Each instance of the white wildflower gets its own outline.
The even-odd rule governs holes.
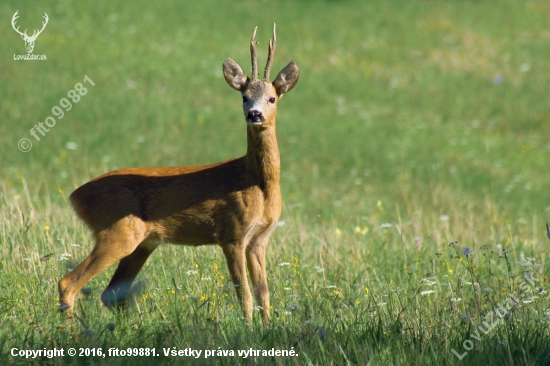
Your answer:
[[[426,278],[425,277],[422,281],[422,284],[428,286],[432,286],[438,283],[436,281],[432,281]]]
[[[74,142],[67,142],[66,144],[66,148],[69,150],[77,150],[78,148],[78,144]]]

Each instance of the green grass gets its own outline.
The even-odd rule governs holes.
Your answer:
[[[3,2],[1,6],[0,78],[0,364],[21,364],[29,361],[10,355],[11,349],[102,348],[155,347],[159,357],[64,357],[34,361],[41,364],[189,364],[372,365],[541,365],[550,364],[549,242],[545,235],[550,208],[550,189],[546,188],[549,146],[550,5],[546,0],[452,1],[232,1],[223,3],[208,0],[197,2],[136,2],[124,6],[106,2]],[[277,22],[278,47],[273,74],[294,58],[302,70],[298,86],[279,104],[278,137],[282,163],[283,215],[267,252],[273,319],[269,327],[260,326],[259,313],[253,326],[245,325],[219,248],[162,247],[151,257],[138,277],[132,303],[126,313],[112,313],[100,304],[99,297],[110,277],[113,267],[87,284],[92,295],[77,297],[75,328],[57,312],[57,281],[90,253],[93,243],[89,232],[73,213],[67,200],[71,191],[91,178],[119,167],[206,164],[244,155],[247,146],[239,95],[223,81],[221,63],[230,56],[249,71],[248,41],[253,27],[258,25],[260,64],[264,62],[272,23]],[[39,142],[28,132],[86,75],[96,83]],[[296,357],[213,357],[196,359],[163,356],[163,348],[208,350],[296,350]],[[45,11],[51,20],[36,42],[34,54],[47,54],[48,61],[13,61],[13,54],[25,54],[23,41],[8,24],[17,9],[22,30],[39,26]],[[473,339],[481,323],[514,293],[522,300],[492,330]],[[33,141],[32,150],[23,154],[16,146],[21,137]],[[524,274],[537,278],[536,287],[526,288]],[[460,361],[452,351],[462,354],[471,340],[474,348]]]

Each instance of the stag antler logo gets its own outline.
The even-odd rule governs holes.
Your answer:
[[[25,47],[28,54],[32,53],[37,38],[47,25],[49,19],[47,14],[45,13],[44,17],[45,21],[43,24],[42,29],[38,30],[34,30],[31,36],[26,35],[26,30],[23,32],[19,31],[19,27],[16,28],[16,20],[19,16],[18,15],[18,10],[17,12],[13,15],[11,23],[13,28],[17,33],[21,35],[25,43]]]

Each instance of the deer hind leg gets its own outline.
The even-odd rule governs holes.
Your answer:
[[[224,255],[225,255],[228,267],[237,296],[242,306],[247,321],[252,322],[252,298],[246,274],[246,269],[245,246],[241,244],[233,244],[222,245]]]
[[[101,299],[104,304],[109,307],[116,306],[124,307],[126,298],[133,282],[148,258],[156,248],[156,245],[148,245],[145,243],[141,243],[134,251],[134,252],[120,260],[119,264],[109,284],[101,296]]]
[[[269,290],[267,280],[265,257],[265,252],[269,236],[270,235],[263,235],[260,237],[251,241],[246,251],[247,263],[248,269],[251,279],[257,303],[261,306],[261,315],[263,324],[267,325],[269,322],[270,307]]]
[[[70,273],[60,280],[58,284],[60,304],[60,310],[67,310],[72,311],[75,297],[83,286],[91,279],[117,261],[131,254],[144,239],[146,230],[145,225],[141,220],[130,217],[122,219],[107,229],[98,234],[96,244],[90,255]]]

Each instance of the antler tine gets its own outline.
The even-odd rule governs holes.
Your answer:
[[[264,73],[264,79],[269,81],[270,73],[275,53],[276,47],[276,25],[274,22],[273,33],[273,38],[274,39],[270,40],[269,46],[268,57]]]
[[[43,22],[43,26],[41,30],[40,29],[36,35],[37,36],[43,31],[48,23],[49,18],[46,12],[44,16],[45,22]],[[34,34],[33,35],[34,37]]]
[[[18,16],[18,11],[16,11],[13,16],[12,19],[11,23],[15,30],[15,25],[17,18],[18,20],[19,14]],[[19,28],[18,26],[17,28]]]
[[[258,76],[258,70],[255,45],[258,43],[255,40],[256,33],[257,31],[257,27],[255,27],[252,36],[250,46],[251,57],[252,67],[252,80],[256,80]]]
[[[16,11],[12,18],[12,22],[11,23],[14,30],[21,35],[26,35],[26,29],[24,33],[23,34],[20,30],[19,32],[19,27],[18,25],[16,29],[16,20],[19,18],[18,11]]]

